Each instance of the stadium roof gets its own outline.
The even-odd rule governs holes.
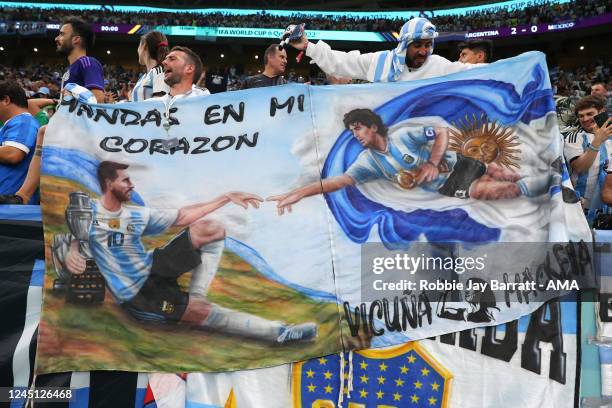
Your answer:
[[[486,4],[495,1],[479,0],[468,1],[464,0],[445,0],[441,1],[427,0],[369,0],[363,1],[347,0],[224,0],[221,7],[228,8],[278,9],[309,10],[343,10],[350,11],[420,9],[427,10],[452,7]],[[85,0],[62,0],[62,3],[95,4],[103,3],[107,5],[136,5],[175,8],[217,8],[221,3],[217,0],[119,0],[115,1]],[[26,4],[31,5],[37,1],[17,1]]]

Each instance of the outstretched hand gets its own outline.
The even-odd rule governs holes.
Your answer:
[[[292,205],[300,201],[303,197],[299,193],[295,192],[289,192],[289,193],[271,196],[266,198],[266,201],[277,201],[277,207],[278,215],[284,215],[285,211],[292,212]]]
[[[255,208],[259,208],[260,204],[264,201],[261,197],[255,194],[240,192],[231,192],[224,195],[233,203],[247,210],[250,204]]]

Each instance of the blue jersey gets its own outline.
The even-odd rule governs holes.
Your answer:
[[[73,83],[84,87],[91,90],[93,89],[104,90],[104,77],[103,68],[100,62],[93,57],[83,56],[70,65],[68,70],[64,75],[63,82],[64,84]]]
[[[137,206],[123,205],[119,211],[113,212],[106,210],[98,200],[92,200],[94,211],[94,219],[89,235],[89,243],[93,257],[105,279],[110,290],[119,302],[130,301],[139,291],[150,274],[153,258],[153,251],[146,251],[141,239],[142,235],[158,235],[173,225],[178,215],[178,210],[160,210]]]
[[[387,150],[384,152],[372,149],[365,149],[349,167],[345,173],[353,179],[356,185],[375,180],[384,179],[396,183],[396,176],[400,170],[416,170],[430,159],[431,149],[435,140],[435,133],[434,128],[430,127],[415,126],[410,128],[395,132],[387,136]],[[428,191],[436,191],[447,180],[448,174],[441,174],[431,182],[422,183],[418,186]],[[455,154],[447,151],[443,157],[452,169],[456,160]]]
[[[13,194],[18,191],[25,179],[35,148],[37,133],[39,126],[38,121],[28,113],[21,113],[8,120],[0,130],[0,146],[10,146],[18,149],[25,153],[24,159],[20,162],[16,164],[10,164],[0,163],[0,194]]]

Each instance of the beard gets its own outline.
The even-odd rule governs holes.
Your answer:
[[[71,43],[66,43],[66,42],[60,46],[58,46],[56,50],[58,54],[62,55],[62,56],[66,57],[70,54],[74,47],[73,47]]]
[[[111,190],[112,195],[121,203],[130,201],[130,197],[133,190],[129,190],[125,192],[112,189],[114,190]]]
[[[170,74],[168,77],[164,78],[164,82],[170,87],[171,87],[176,84],[180,83],[181,79],[181,75],[180,74],[173,71]]]
[[[405,59],[405,63],[408,68],[419,68],[423,65],[424,65],[427,60],[429,56],[428,52],[425,56],[419,55],[419,52],[415,52],[414,54],[409,53],[407,49]]]
[[[427,58],[426,56],[424,59],[419,59],[417,62],[414,57],[412,58],[406,58],[406,64],[407,64],[409,68],[420,68],[426,62]]]

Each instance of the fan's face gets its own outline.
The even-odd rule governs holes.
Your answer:
[[[486,62],[484,60],[484,52],[480,51],[475,51],[468,48],[464,48],[461,52],[459,57],[459,61],[463,63],[467,63],[474,64]]]
[[[594,117],[599,113],[604,111],[602,110],[600,111],[593,107],[578,111],[577,115],[582,128],[588,132],[594,131],[595,125]]]
[[[596,84],[591,87],[591,95],[593,95],[598,96],[605,99],[609,95],[605,87],[600,84]]]
[[[139,62],[140,65],[145,65],[147,50],[146,45],[145,43],[141,41],[139,44],[137,51]]]
[[[425,62],[432,50],[433,46],[432,40],[418,40],[409,44],[407,49],[406,56],[406,63],[409,67],[414,68],[418,68],[422,66]]]
[[[57,47],[56,50],[60,55],[66,56],[70,55],[70,54],[74,48],[73,38],[74,39],[80,36],[75,35],[71,24],[65,24],[61,26],[59,34],[56,36],[55,41]]]
[[[280,75],[284,74],[286,68],[287,62],[287,54],[285,50],[277,50],[268,57],[268,64],[265,66],[270,68],[275,75]]]

